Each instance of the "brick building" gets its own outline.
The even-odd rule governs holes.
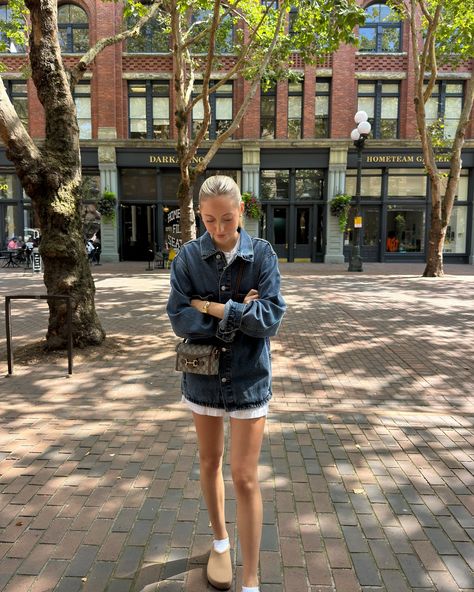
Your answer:
[[[296,53],[291,68],[301,75],[299,83],[282,82],[257,94],[238,131],[227,141],[212,162],[208,172],[225,171],[234,176],[244,191],[253,191],[262,199],[265,215],[259,224],[247,222],[251,231],[270,240],[281,259],[340,262],[348,255],[352,229],[342,235],[328,205],[333,196],[343,191],[355,195],[356,152],[350,139],[355,111],[366,110],[373,129],[363,151],[361,201],[364,222],[362,256],[366,261],[425,260],[430,205],[429,189],[417,136],[413,104],[412,51],[408,25],[398,22],[383,3],[364,3],[368,20],[359,32],[361,47],[343,46],[317,67],[304,65]],[[176,131],[173,124],[172,59],[166,38],[150,26],[141,38],[107,48],[96,59],[75,92],[81,138],[84,185],[84,233],[90,236],[101,226],[103,259],[146,259],[151,244],[157,249],[179,245],[179,212],[175,195],[178,181],[175,153]],[[120,4],[78,0],[74,4],[61,3],[58,12],[59,29],[65,62],[71,64],[97,39],[117,33],[123,23]],[[474,264],[474,124],[471,118],[462,157],[463,170],[445,246],[446,260]],[[24,195],[4,150],[0,148],[0,239],[3,245],[11,235],[19,235],[36,226],[28,197]],[[44,120],[32,81],[23,79],[24,50],[10,42],[9,51],[0,56],[7,69],[2,75],[8,91],[33,138],[43,138]],[[444,116],[446,134],[452,133],[461,109],[465,83],[473,74],[473,61],[454,68],[443,67],[427,112],[432,121]],[[237,110],[246,91],[246,81],[236,79],[222,87],[212,100],[211,137],[219,132]],[[101,222],[94,204],[103,189],[113,190],[117,197],[116,224]],[[396,252],[387,251],[387,237],[395,233],[400,244]],[[200,105],[196,105],[190,126],[199,126]],[[8,7],[2,4],[0,18],[8,20]]]

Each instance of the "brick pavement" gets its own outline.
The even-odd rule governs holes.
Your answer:
[[[422,265],[366,265],[364,274],[348,274],[343,266],[282,265],[289,310],[280,334],[274,341],[274,394],[261,457],[261,477],[265,511],[261,559],[262,592],[449,592],[474,590],[474,408],[473,404],[474,336],[474,267],[447,266],[449,275],[441,280],[421,279]],[[46,364],[17,363],[13,377],[5,377],[4,345],[1,341],[0,478],[0,590],[7,592],[97,592],[206,591],[203,570],[211,537],[206,509],[200,497],[196,441],[188,412],[179,405],[179,377],[173,370],[173,340],[165,313],[168,272],[145,272],[145,263],[120,264],[94,268],[98,310],[109,337],[107,346],[87,357],[76,351],[74,374],[67,378],[65,356]],[[47,315],[40,303],[14,303],[15,345],[25,344],[43,335]],[[1,294],[42,291],[41,277],[5,269],[0,275]],[[227,515],[232,541],[236,541],[234,496],[226,463]],[[237,585],[241,574],[239,550],[234,556]]]

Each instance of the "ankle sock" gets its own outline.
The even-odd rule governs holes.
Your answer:
[[[243,586],[242,588],[242,592],[260,592],[260,588],[258,586],[256,587],[247,587]]]
[[[213,543],[214,550],[220,553],[227,551],[227,550],[230,546],[229,538],[227,536],[227,538],[219,540],[214,540]]]

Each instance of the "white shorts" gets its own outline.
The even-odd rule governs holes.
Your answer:
[[[231,411],[229,412],[224,409],[199,405],[188,400],[182,395],[182,402],[186,404],[190,410],[197,414],[216,417],[230,417],[238,419],[252,419],[267,416],[269,404],[267,402],[262,406],[254,408]]]

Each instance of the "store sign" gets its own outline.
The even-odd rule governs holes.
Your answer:
[[[384,154],[380,155],[366,155],[366,163],[377,164],[423,164],[423,156],[420,154]],[[436,159],[439,162],[447,162],[450,160],[448,155],[438,155]]]
[[[178,159],[176,155],[168,154],[159,154],[155,155],[149,155],[149,164],[171,164],[178,165],[179,163]],[[195,156],[192,160],[193,163],[198,163],[203,160],[203,156]]]
[[[176,208],[166,213],[165,226],[165,242],[168,249],[179,249],[182,244],[180,222],[180,209]]]

